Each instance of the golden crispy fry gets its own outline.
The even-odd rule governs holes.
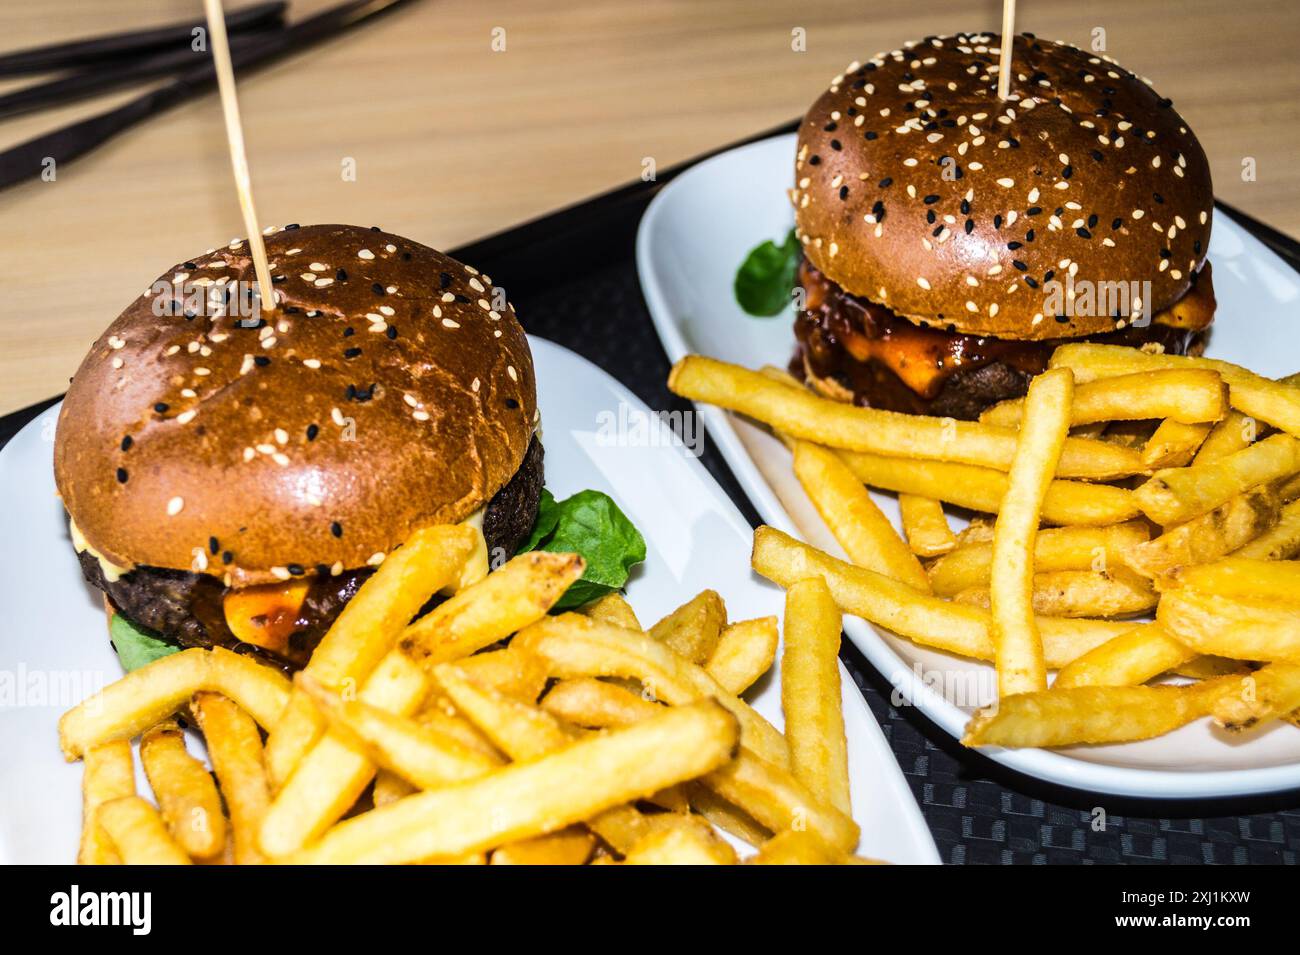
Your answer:
[[[416,721],[359,701],[345,701],[321,687],[303,673],[296,679],[316,705],[320,707],[332,726],[339,730],[342,738],[364,750],[377,765],[397,774],[419,789],[428,789],[476,777],[500,765],[500,761]]]
[[[83,826],[77,862],[83,865],[120,864],[122,860],[112,842],[96,818],[96,812],[101,805],[111,800],[136,794],[133,758],[129,740],[113,740],[86,749],[83,776]]]
[[[1150,537],[1146,522],[1131,521],[1107,527],[1090,527],[1082,526],[1041,529],[1036,536],[1034,562],[1035,570],[1040,573],[1071,570],[1088,570],[1103,572],[1111,567],[1123,566],[1123,555],[1129,546],[1145,541]],[[931,564],[928,570],[934,592],[944,596],[951,596],[973,587],[987,586],[989,579],[993,550],[991,542],[961,546]]]
[[[1171,585],[1227,597],[1251,599],[1255,598],[1266,604],[1300,602],[1300,564],[1290,561],[1274,561],[1244,558],[1234,555],[1215,562],[1182,568],[1172,578]]]
[[[840,451],[840,455],[863,483],[871,487],[929,497],[974,510],[992,514],[999,510],[1007,489],[1008,477],[1005,472],[970,465],[889,457],[861,452]],[[1053,480],[1041,507],[1043,520],[1049,524],[1101,526],[1120,523],[1139,516],[1139,510],[1130,490],[1114,486],[1073,481]]]
[[[398,642],[401,649],[413,659],[427,667],[469,655],[509,635],[543,616],[583,572],[586,563],[578,555],[535,551],[519,555],[477,584],[463,590],[405,629]]]
[[[1083,686],[1114,686],[1137,685],[1196,658],[1198,653],[1172,637],[1157,624],[1143,624],[1086,653],[1060,670],[1053,685],[1053,690]]]
[[[707,824],[696,821],[689,821],[689,817],[677,826],[663,828],[649,834],[639,841],[626,855],[625,863],[633,865],[723,865],[736,864],[738,860],[734,849],[717,835]]]
[[[976,659],[993,660],[989,613],[979,608],[958,604],[926,595],[863,568],[839,560],[766,525],[755,532],[752,565],[759,574],[786,588],[807,577],[823,576],[837,605],[845,612],[859,616],[921,644]],[[1042,617],[1037,623],[1042,634],[1047,667],[1059,667],[1094,647],[1132,628],[1130,624],[1109,621]]]
[[[456,741],[462,745],[495,760],[500,760],[504,755],[474,724],[459,713],[448,699],[439,692],[433,692],[412,717],[416,722]]]
[[[685,398],[714,404],[752,417],[787,435],[831,447],[903,457],[940,460],[1009,471],[1019,437],[1013,429],[967,421],[862,408],[816,396],[808,390],[798,391],[761,374],[701,356],[688,356],[678,361],[669,376],[669,389]],[[1066,441],[1059,457],[1058,473],[1063,477],[1114,478],[1142,471],[1139,456],[1123,448],[1097,441],[1073,438]]]
[[[908,545],[914,554],[923,557],[935,557],[951,552],[957,545],[957,540],[948,523],[942,504],[938,499],[903,493],[898,495],[901,520]]]
[[[1157,598],[1149,583],[1137,575],[1120,568],[1107,572],[1098,572],[1081,570],[1055,571],[1035,574],[1033,580],[1032,607],[1035,614],[1056,617],[1125,617],[1148,611],[1156,606]],[[991,607],[990,592],[986,587],[973,587],[954,595],[955,602],[986,608]]]
[[[558,681],[539,704],[545,711],[560,719],[578,726],[597,728],[622,725],[655,715],[662,709],[660,704],[650,701],[622,686],[607,681],[589,677]]]
[[[1050,362],[1051,367],[1070,367],[1080,383],[1137,371],[1176,368],[1199,368],[1217,371],[1229,386],[1229,401],[1233,408],[1286,432],[1300,435],[1300,391],[1284,383],[1271,381],[1236,365],[1224,361],[1188,356],[1158,355],[1127,347],[1086,343],[1076,343],[1058,347]]]
[[[595,848],[595,840],[588,830],[580,826],[572,826],[551,833],[506,844],[492,852],[490,865],[581,865],[587,862]]]
[[[264,765],[262,740],[255,721],[228,698],[216,693],[200,693],[195,696],[192,707],[201,732],[229,814],[233,846],[233,861],[237,864],[258,864],[265,861],[257,842],[258,831],[270,800],[269,785]]]
[[[702,665],[709,658],[717,644],[722,630],[727,621],[726,609],[721,597],[715,591],[705,590],[656,623],[648,632],[649,636],[665,645],[690,662]]]
[[[1068,433],[1074,376],[1067,370],[1053,370],[1040,375],[1031,382],[1025,402],[1016,452],[1009,474],[1008,489],[996,521],[989,593],[1000,697],[1046,689],[1046,671],[1042,642],[1033,613],[1035,541],[1043,503]]]
[[[643,629],[640,624],[632,607],[621,593],[612,592],[578,608],[578,612],[604,622],[639,631]]]
[[[129,865],[190,865],[191,861],[184,851],[173,839],[157,810],[139,796],[132,795],[110,800],[98,808],[96,818],[111,840],[123,863]]]
[[[1164,527],[1185,522],[1209,512],[1251,489],[1300,472],[1300,441],[1286,434],[1275,434],[1247,448],[1204,465],[1160,470],[1133,492],[1138,504],[1151,520]]]
[[[1225,677],[1218,680],[1184,686],[1086,686],[1021,694],[1001,698],[996,705],[977,712],[968,724],[962,743],[968,746],[1039,747],[1125,742],[1160,736],[1211,712],[1218,696],[1230,691],[1237,678]]]
[[[785,830],[775,835],[761,846],[756,854],[746,861],[751,864],[768,865],[833,865],[863,862],[870,864],[879,864],[869,860],[857,859],[835,849],[812,833],[807,831]]]
[[[841,706],[841,691],[838,658],[842,619],[823,578],[815,577],[794,583],[787,591],[785,609],[785,638],[782,660],[781,690],[787,743],[790,751],[791,769],[797,779],[842,812],[850,813],[847,744]]]
[[[1196,453],[1213,428],[1211,423],[1186,423],[1169,417],[1159,425],[1142,450],[1142,463],[1148,469],[1183,467],[1191,463]]]
[[[1278,662],[1273,662],[1253,673],[1240,677],[1236,690],[1219,697],[1214,707],[1215,722],[1235,732],[1244,731],[1264,722],[1285,717],[1300,707],[1300,665]]]
[[[206,767],[186,750],[183,732],[174,720],[167,719],[143,733],[140,746],[141,760],[165,822],[174,839],[191,857],[207,860],[218,856],[225,846],[226,824],[216,786]]]
[[[1280,561],[1294,559],[1300,552],[1300,500],[1292,500],[1281,507],[1277,523],[1241,547],[1232,552],[1232,556],[1272,561]],[[1283,500],[1286,495],[1282,493]]]
[[[1148,419],[1169,419],[1185,423],[1216,422],[1228,412],[1227,389],[1220,375],[1212,370],[1188,368],[1147,371],[1092,381],[1077,387],[1071,411],[1071,426],[1113,421]],[[980,415],[980,422],[1018,428],[1023,411],[1024,399],[1010,399],[989,408]]]
[[[553,675],[561,678],[584,676],[621,677],[638,681],[651,696],[674,706],[711,696],[736,715],[742,726],[746,746],[778,765],[789,764],[788,748],[783,737],[771,724],[740,699],[726,692],[704,669],[685,660],[658,642],[620,628],[600,624],[575,614],[565,614],[540,621],[518,634],[515,641],[551,660]]]
[[[89,747],[108,740],[133,738],[151,726],[172,715],[197,692],[208,689],[230,697],[264,727],[270,727],[283,710],[289,698],[289,681],[279,672],[252,659],[220,648],[209,650],[195,648],[168,655],[130,673],[64,714],[59,723],[60,745],[66,759],[73,762]]]
[[[372,802],[375,807],[383,806],[417,792],[418,788],[394,772],[381,767],[376,773],[372,794]]]
[[[292,861],[303,863],[394,863],[474,851],[554,831],[674,784],[703,775],[731,760],[739,742],[740,729],[734,717],[714,701],[705,701],[667,709],[655,718],[581,740],[533,761],[513,764],[473,781],[419,794],[340,823]]]
[[[1198,681],[1207,680],[1228,675],[1244,676],[1254,669],[1254,664],[1213,655],[1199,655],[1188,661],[1170,669],[1170,674]]]
[[[774,661],[779,639],[778,623],[776,617],[763,617],[731,624],[724,629],[713,653],[705,664],[705,669],[729,693],[740,695],[768,671]]]
[[[1136,572],[1158,582],[1181,567],[1211,561],[1238,550],[1277,524],[1280,511],[1276,492],[1268,487],[1259,487],[1238,495],[1208,513],[1172,528],[1152,540],[1130,546],[1124,556],[1125,563]]]
[[[1190,588],[1179,588],[1163,594],[1157,612],[1157,619],[1172,636],[1201,653],[1246,660],[1300,662],[1300,605],[1239,599],[1200,592]]]
[[[793,444],[793,461],[795,474],[824,522],[854,563],[894,578],[926,592],[929,588],[928,578],[916,557],[900,537],[889,520],[872,501],[867,489],[834,451],[808,442],[795,440]]]
[[[1255,420],[1235,410],[1230,412],[1215,425],[1200,446],[1193,460],[1193,465],[1206,465],[1248,447],[1256,439],[1259,426]]]
[[[508,695],[527,702],[535,702],[545,687],[548,677],[547,667],[545,661],[518,648],[508,647],[502,649],[480,652],[458,661],[462,668],[478,682],[491,686]]]
[[[384,655],[390,651],[405,626],[433,594],[458,581],[482,542],[482,533],[467,525],[439,525],[417,531],[399,548],[390,554],[347,604],[311,656],[306,668],[310,675],[333,692],[355,692]],[[272,728],[266,743],[265,756],[272,787],[278,790],[324,729],[314,705],[294,693],[288,708]]]
[[[686,785],[691,805],[694,810],[719,829],[755,847],[762,845],[772,834],[745,812],[723,798],[703,783],[693,782]]]

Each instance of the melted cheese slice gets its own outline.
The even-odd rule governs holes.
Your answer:
[[[98,562],[105,579],[108,583],[113,583],[132,570],[131,566],[121,566],[110,561],[98,551],[89,545],[79,528],[73,520],[69,517],[69,532],[75,550],[79,553],[87,553]]]

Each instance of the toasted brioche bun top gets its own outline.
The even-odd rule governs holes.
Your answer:
[[[848,68],[812,106],[799,130],[793,199],[798,233],[811,262],[848,292],[879,302],[914,321],[965,333],[1024,339],[1057,338],[1114,331],[1115,315],[1067,316],[1051,312],[1045,289],[1051,281],[1151,282],[1151,312],[1161,311],[1185,293],[1208,248],[1213,205],[1209,167],[1202,148],[1179,114],[1144,81],[1106,58],[1025,34],[1015,37],[1010,100],[997,98],[999,35],[963,35],[929,38]]]
[[[534,368],[526,337],[505,297],[484,275],[424,245],[382,232],[342,224],[279,229],[265,238],[278,306],[258,319],[207,307],[173,316],[163,306],[192,295],[218,294],[229,282],[254,282],[254,269],[245,240],[195,256],[169,270],[115,320],[82,361],[62,406],[55,443],[55,478],[65,506],[91,548],[113,563],[200,571],[242,586],[329,567],[355,568],[374,564],[420,526],[461,521],[485,504],[519,468],[536,425]]]

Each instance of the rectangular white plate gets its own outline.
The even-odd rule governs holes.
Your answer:
[[[671,360],[696,352],[749,367],[784,366],[793,349],[792,310],[770,319],[748,317],[736,303],[731,287],[736,270],[749,249],[765,239],[782,240],[794,222],[785,192],[792,180],[795,136],[791,133],[734,149],[699,164],[669,183],[649,206],[638,231],[637,255],[639,277],[656,329]],[[1275,791],[1300,786],[1300,730],[1282,723],[1236,738],[1215,729],[1207,718],[1161,738],[1137,743],[1056,750],[981,750],[993,759],[1033,776],[1081,789],[1125,795],[1177,798],[1222,796]],[[1300,287],[1295,271],[1224,215],[1214,221],[1209,257],[1213,264],[1218,314],[1208,353],[1274,377],[1300,370],[1294,330]],[[857,618],[847,618],[846,633],[872,663],[912,704],[958,739],[971,711],[994,696],[996,685],[991,666],[924,649]],[[764,429],[715,407],[699,406],[711,435],[765,521],[840,556],[844,555],[792,476],[788,451]],[[877,503],[897,521],[897,506],[893,496],[876,494]]]
[[[53,481],[51,456],[57,405],[36,418],[0,452],[0,492],[5,548],[0,549],[0,605],[5,611],[0,634],[0,677],[21,695],[8,697],[0,685],[0,863],[67,863],[75,860],[79,832],[81,766],[64,763],[57,744],[57,721],[62,712],[122,673],[108,642],[101,597],[83,582]],[[707,586],[722,594],[732,620],[782,613],[783,592],[750,572],[751,528],[698,461],[672,442],[670,433],[633,394],[587,360],[546,340],[531,339],[539,384],[547,485],[559,499],[586,487],[608,492],[646,537],[648,556],[629,582],[628,595],[641,620],[650,623]],[[848,674],[841,668],[854,817],[862,829],[860,852],[897,863],[938,863],[937,850],[912,794],[880,730]],[[782,725],[778,676],[774,669],[748,696],[756,709],[778,726]],[[651,427],[626,442],[611,436],[606,422],[641,419]]]

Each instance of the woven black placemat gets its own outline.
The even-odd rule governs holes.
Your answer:
[[[1064,863],[1295,864],[1300,853],[1300,791],[1234,800],[1158,801],[1102,796],[1049,785],[1013,772],[960,745],[915,709],[890,705],[891,687],[846,639],[842,657],[885,734],[932,831],[943,862],[959,864]],[[685,410],[689,405],[667,392],[668,359],[657,339],[642,297],[634,265],[635,228],[649,198],[684,166],[676,168],[652,183],[638,183],[452,252],[455,256],[480,268],[507,290],[526,329],[578,352],[624,383],[654,410]],[[762,522],[707,435],[701,460],[754,526]],[[1241,214],[1221,207],[1298,268],[1300,251],[1294,242]],[[0,418],[0,447],[48,403]]]

